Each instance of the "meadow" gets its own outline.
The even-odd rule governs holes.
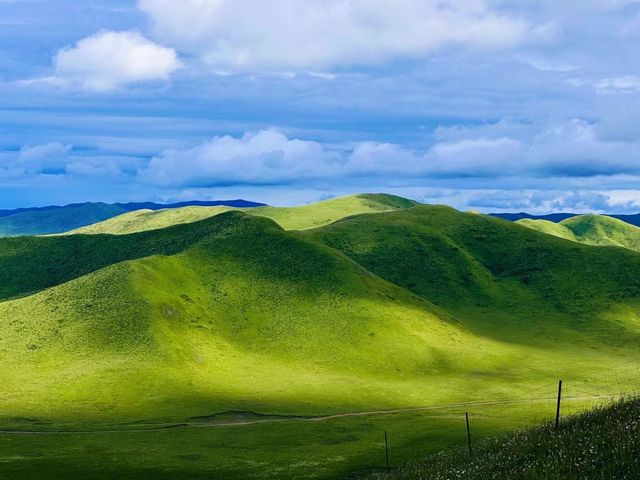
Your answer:
[[[375,195],[351,197],[280,211],[254,209],[272,216],[231,210],[189,222],[157,211],[152,224],[117,220],[135,232],[123,234],[98,233],[0,239],[0,357],[4,367],[0,372],[0,472],[16,478],[203,478],[216,472],[216,478],[335,478],[380,467],[383,432],[389,431],[397,463],[464,442],[463,412],[471,412],[475,436],[492,435],[548,418],[554,414],[556,381],[567,381],[566,411],[580,411],[621,392],[634,391],[640,380],[640,318],[636,312],[640,298],[640,254],[629,249],[583,245],[499,219],[437,206],[423,206],[395,197]]]
[[[164,428],[136,425],[112,425],[108,433],[44,433],[31,435],[11,433],[0,434],[0,461],[2,478],[37,479],[176,479],[295,479],[302,478],[324,480],[362,476],[386,471],[384,432],[388,433],[391,468],[399,468],[409,461],[443,450],[466,448],[465,412],[470,411],[474,442],[511,430],[525,427],[552,417],[555,406],[553,399],[545,399],[536,403],[511,405],[472,405],[403,413],[368,415],[319,421],[285,419],[248,425],[225,426],[204,422],[192,428]],[[582,401],[566,401],[564,413],[577,412],[595,403]],[[242,422],[248,419],[230,415],[219,422]],[[37,425],[41,430],[66,428],[60,425]]]

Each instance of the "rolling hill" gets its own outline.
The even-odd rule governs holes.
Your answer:
[[[617,219],[601,215],[581,215],[566,219],[558,223],[554,223],[542,220],[530,220],[526,219],[516,222],[522,225],[545,233],[581,243],[590,245],[623,247],[640,252],[640,228]]]
[[[201,221],[126,235],[78,235],[0,239],[0,322],[3,332],[0,348],[2,362],[0,403],[5,421],[26,417],[61,422],[115,422],[174,420],[228,411],[303,415],[445,403],[477,396],[509,395],[544,384],[561,373],[578,376],[638,354],[640,321],[635,313],[640,299],[640,255],[623,249],[601,249],[569,242],[488,216],[461,213],[446,207],[417,206],[385,212],[351,216],[317,229],[287,231],[270,219],[231,210]],[[640,373],[634,371],[621,384],[635,384]],[[326,204],[318,214],[306,214],[326,221]]]
[[[416,206],[417,202],[390,195],[380,194],[362,194],[332,199],[308,205],[296,207],[274,207],[266,206],[240,210],[250,214],[272,219],[287,230],[301,230],[323,226],[348,216],[366,213],[384,212]],[[213,207],[194,206],[168,210],[140,210],[124,214],[111,219],[69,232],[71,234],[79,233],[84,234],[126,234],[167,227],[172,225],[189,223],[211,217],[232,209],[227,207]]]
[[[287,233],[270,220],[232,211],[198,223],[127,236],[77,236],[30,239],[31,245],[20,245],[21,239],[8,239],[0,243],[3,266],[14,265],[11,273],[2,268],[5,302],[0,304],[3,332],[0,349],[6,367],[0,377],[6,386],[0,399],[5,415],[84,419],[95,421],[114,418],[143,419],[201,415],[228,410],[273,410],[283,412],[354,408],[368,398],[381,403],[399,389],[409,394],[433,354],[426,353],[425,335],[438,339],[438,350],[447,344],[453,352],[460,349],[459,340],[473,335],[444,325],[433,307],[399,288],[378,278],[331,249]],[[52,267],[43,274],[41,259],[26,253],[37,249]],[[405,385],[397,385],[397,369],[404,371]],[[409,342],[405,336],[409,330],[415,337]],[[391,364],[386,360],[392,353],[396,359]]]
[[[233,200],[229,201],[195,202],[185,202],[166,205],[148,202],[144,203],[118,203],[114,204],[96,203],[88,203],[31,208],[24,208],[13,210],[0,210],[0,237],[6,237],[28,235],[43,235],[60,233],[103,221],[125,213],[141,209],[154,210],[179,208],[191,206],[227,206],[237,208],[249,208],[264,205],[242,200]]]
[[[518,213],[492,213],[490,216],[516,222],[520,220],[545,220],[550,222],[557,223],[570,218],[580,216],[580,214],[574,213],[555,213],[544,215],[534,215],[523,212]],[[617,219],[629,224],[640,227],[640,214],[612,214],[606,213],[605,216]]]

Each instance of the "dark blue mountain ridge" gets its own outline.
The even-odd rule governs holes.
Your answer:
[[[164,204],[153,202],[135,202],[119,203],[89,202],[75,203],[64,205],[53,205],[38,207],[26,207],[14,209],[0,209],[0,218],[16,214],[27,212],[49,211],[58,209],[78,207],[92,205],[114,205],[122,207],[125,211],[132,211],[141,209],[158,210],[172,208],[178,208],[190,206],[227,206],[241,208],[250,208],[266,206],[266,204],[249,201],[240,199],[234,200],[206,201],[188,201],[168,204]]]

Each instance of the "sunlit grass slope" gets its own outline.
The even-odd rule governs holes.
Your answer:
[[[516,223],[548,234],[590,245],[623,247],[640,252],[640,228],[617,219],[602,215],[581,215],[564,220],[558,224],[542,220],[521,220]]]
[[[440,453],[402,467],[388,474],[379,474],[366,478],[384,480],[416,480],[420,479],[441,480],[529,479],[533,480],[630,479],[640,477],[639,448],[637,440],[640,430],[640,399],[623,401],[563,420],[559,431],[551,423],[484,441],[475,446],[474,454],[470,455],[463,447]]]
[[[515,222],[518,224],[546,234],[551,235],[571,241],[578,242],[578,240],[572,230],[562,224],[546,220],[524,219]]]
[[[114,217],[107,220],[74,230],[68,233],[73,234],[77,233],[86,234],[126,234],[159,229],[178,224],[191,223],[215,216],[234,209],[233,207],[217,206],[213,207],[199,206],[189,206],[175,209],[152,210],[146,209],[137,210]]]
[[[472,353],[469,346],[481,344],[490,349],[492,344],[442,320],[436,310],[428,303],[376,277],[332,249],[286,233],[272,221],[232,211],[202,222],[128,236],[78,236],[29,239],[46,253],[50,265],[66,262],[67,270],[48,272],[39,292],[0,304],[2,373],[0,400],[4,418],[23,417],[75,420],[182,418],[228,410],[274,411],[288,413],[346,411],[372,405],[412,404],[426,401],[432,394],[420,383],[444,355],[453,355],[495,369],[502,361]],[[37,278],[39,269],[15,247],[16,238],[1,241],[4,262],[24,265]],[[5,275],[5,295],[16,296],[37,283]],[[450,381],[434,377],[433,386]],[[119,256],[109,257],[105,252],[119,251]],[[505,358],[512,352],[504,347]]]
[[[286,230],[299,230],[319,227],[349,216],[365,213],[381,212],[407,208],[418,205],[417,203],[403,198],[384,194],[363,194],[332,199],[308,205],[296,207],[262,207],[240,210],[253,215],[269,218],[274,220]],[[185,208],[154,211],[148,210],[140,210],[124,214],[105,221],[69,232],[70,233],[96,234],[100,233],[117,234],[125,234],[163,228],[177,224],[189,223],[215,216],[232,209],[228,207],[185,207]]]
[[[422,206],[351,217],[318,229],[288,233],[272,220],[239,212],[228,212],[197,222],[127,235],[78,235],[0,240],[0,345],[1,421],[14,422],[19,418],[91,423],[185,418],[229,411],[306,415],[451,403],[462,400],[516,396],[566,374],[577,379],[624,359],[637,358],[639,341],[640,254],[622,249],[601,249],[568,242],[504,221],[445,208]],[[637,384],[638,371],[621,380],[621,386]]]
[[[62,208],[56,208],[31,211],[25,211],[6,216],[0,218],[0,237],[47,234],[66,231],[101,221],[126,212],[126,209],[118,205],[111,205],[100,203],[73,205]]]
[[[273,219],[286,230],[302,230],[324,226],[346,217],[355,215],[399,210],[417,206],[417,202],[400,197],[384,194],[362,194],[352,196],[342,197],[303,206],[287,208],[277,207],[261,207],[249,213]]]

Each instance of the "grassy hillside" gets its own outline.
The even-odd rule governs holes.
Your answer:
[[[114,204],[94,203],[73,204],[64,206],[54,206],[27,208],[12,210],[0,210],[0,237],[8,237],[30,235],[38,235],[57,234],[101,222],[119,215],[136,210],[167,210],[197,206],[204,207],[221,208],[226,206],[234,208],[250,208],[265,205],[241,200],[231,200],[227,201],[204,201],[184,202],[164,205],[151,202],[137,203],[118,203]]]
[[[299,207],[273,207],[267,206],[248,209],[236,209],[254,215],[272,219],[287,230],[300,230],[314,228],[329,224],[351,215],[389,211],[417,206],[417,203],[400,197],[382,194],[362,194],[333,199]],[[111,234],[126,234],[167,227],[172,225],[192,222],[215,216],[231,209],[226,207],[187,207],[178,209],[153,211],[145,210],[127,213],[105,221],[69,232],[73,234],[77,233],[90,234],[106,233]]]
[[[420,206],[408,210],[349,218],[324,228],[307,232],[306,237],[326,244],[342,252],[372,272],[438,305],[455,310],[470,307],[509,309],[523,309],[545,303],[548,309],[570,314],[574,317],[607,309],[617,302],[640,296],[640,279],[636,273],[640,258],[635,252],[593,249],[587,246],[569,243],[502,220],[475,214],[465,214],[448,207]]]
[[[567,480],[592,479],[628,479],[640,477],[640,466],[638,462],[640,451],[637,440],[640,430],[640,399],[631,399],[563,420],[560,430],[556,431],[552,423],[518,432],[510,435],[486,440],[475,446],[474,454],[470,455],[463,447],[440,453],[402,467],[389,474],[379,474],[366,478],[382,480],[416,480],[421,479],[440,480],[463,479],[467,480],[504,479],[524,480],[529,479]]]
[[[0,378],[6,387],[0,397],[4,414],[78,419],[183,417],[232,410],[300,412],[352,409],[365,404],[390,405],[398,395],[406,396],[408,403],[421,401],[425,388],[415,389],[439,349],[447,348],[452,354],[470,343],[483,342],[461,329],[448,327],[429,304],[376,277],[329,248],[289,235],[271,221],[232,212],[202,222],[131,236],[81,236],[31,239],[47,254],[51,266],[68,259],[66,271],[47,271],[47,288],[37,293],[0,304],[0,319],[4,333],[0,347],[5,368]],[[3,248],[6,263],[31,265],[36,261],[14,248]],[[7,274],[3,287],[15,296],[25,288],[25,280]],[[117,258],[91,253],[119,251],[118,263],[103,267]],[[144,255],[145,259],[119,261]]]
[[[516,222],[518,224],[538,231],[546,234],[551,235],[568,240],[578,242],[578,240],[572,230],[560,223],[556,223],[546,220],[523,219]]]
[[[175,225],[200,221],[234,209],[230,207],[219,206],[213,207],[190,206],[176,209],[167,209],[157,210],[143,209],[130,212],[68,232],[70,234],[127,234],[160,229]]]
[[[114,416],[132,419],[206,414],[227,409],[307,413],[375,407],[423,405],[463,398],[471,391],[488,397],[545,382],[561,357],[563,371],[575,374],[615,361],[611,348],[620,356],[637,355],[640,323],[634,313],[640,293],[640,255],[622,250],[603,250],[566,242],[501,220],[458,212],[448,207],[424,207],[351,217],[320,229],[287,233],[271,220],[231,211],[203,221],[129,235],[81,235],[0,240],[0,295],[9,301],[0,304],[0,317],[4,333],[0,350],[6,368],[0,379],[8,388],[0,399],[4,412],[65,416],[69,400],[80,407],[73,414],[98,419]],[[86,374],[74,376],[80,361]]]
[[[590,245],[605,246],[615,246],[640,251],[640,228],[617,219],[601,215],[580,215],[562,221],[556,224],[542,220],[521,220],[516,223],[548,234]]]
[[[156,451],[141,453],[138,433],[126,437],[134,457],[156,458],[163,469],[178,468],[184,478],[203,478],[218,470],[223,478],[248,478],[270,462],[288,470],[263,471],[263,478],[334,478],[371,459],[371,439],[379,437],[380,410],[399,410],[404,455],[415,452],[415,440],[431,438],[433,448],[451,444],[450,415],[437,419],[401,410],[479,400],[532,398],[560,378],[582,383],[581,396],[609,393],[611,387],[592,377],[594,373],[640,358],[640,254],[626,249],[602,249],[560,239],[502,220],[443,207],[418,206],[394,197],[357,196],[276,213],[289,229],[317,223],[328,223],[330,214],[342,219],[315,229],[288,231],[271,219],[232,210],[199,221],[125,235],[75,235],[0,239],[0,362],[0,427],[31,430],[138,429],[218,421],[222,418],[261,419],[277,416],[271,425],[257,423],[252,433],[237,434],[245,444],[265,443],[239,455],[222,433],[167,433]],[[72,453],[91,463],[95,452],[118,450],[118,459],[128,456],[122,447],[97,438],[92,451],[69,445],[67,465],[75,465]],[[365,421],[338,417],[333,427],[319,427],[311,436],[306,416],[371,412]],[[491,429],[494,434],[518,422],[530,422],[541,409],[522,416],[522,410],[501,411]],[[176,449],[184,453],[186,438],[205,441],[192,463],[165,453]],[[615,391],[634,389],[640,380],[640,369],[627,369],[616,378]],[[126,460],[129,470],[108,473],[119,478],[164,478],[149,465],[149,476],[136,475],[136,461]],[[277,431],[288,445],[281,455],[269,454]],[[5,461],[19,470],[14,442]],[[301,448],[301,439],[318,464],[306,464]],[[377,212],[348,217],[354,205]],[[321,451],[331,468],[322,470]]]
[[[0,217],[0,237],[6,237],[24,235],[37,235],[63,232],[94,223],[125,213],[127,210],[121,206],[98,203],[91,204],[72,205],[65,207],[25,211]]]

